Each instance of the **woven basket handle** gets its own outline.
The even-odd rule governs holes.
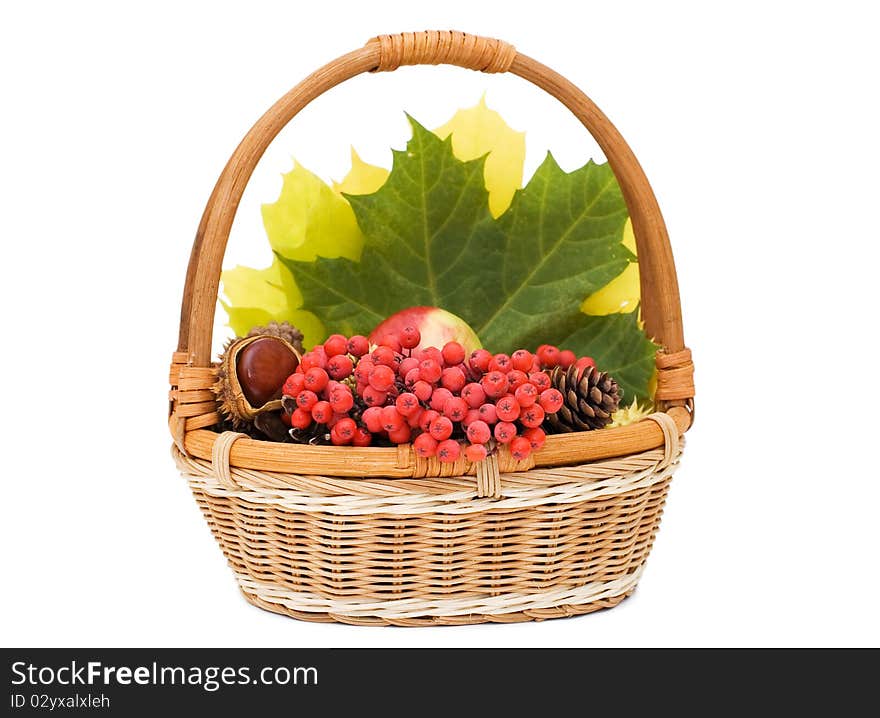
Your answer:
[[[499,40],[450,31],[431,31],[378,36],[361,48],[340,57],[311,74],[275,103],[254,125],[231,156],[215,186],[202,217],[189,261],[182,307],[178,351],[189,354],[191,364],[198,367],[210,364],[213,326],[222,262],[233,220],[246,185],[261,156],[280,130],[312,100],[344,81],[367,71],[391,71],[402,65],[449,64],[485,72],[510,72],[531,82],[562,102],[584,125],[603,150],[620,185],[631,217],[637,246],[641,281],[642,315],[647,333],[664,346],[665,354],[676,355],[684,350],[679,293],[673,258],[666,229],[657,201],[638,161],[615,127],[587,96],[564,77]]]

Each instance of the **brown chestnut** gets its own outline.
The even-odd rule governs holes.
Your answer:
[[[240,387],[249,404],[256,409],[274,399],[280,399],[283,384],[289,375],[293,373],[298,365],[298,359],[287,344],[275,337],[263,336],[250,343],[239,352],[236,359],[236,373]]]

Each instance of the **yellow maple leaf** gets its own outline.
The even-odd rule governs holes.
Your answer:
[[[383,185],[389,174],[388,169],[364,162],[352,146],[351,151],[351,167],[345,178],[340,182],[333,182],[333,188],[335,192],[356,195],[374,193]]]
[[[302,296],[290,273],[275,257],[272,264],[263,270],[242,266],[223,271],[221,277],[223,286],[221,303],[228,315],[229,325],[238,336],[244,336],[252,327],[264,325],[271,321],[287,321],[301,330],[307,341],[317,342],[324,335],[324,326],[313,313],[298,308],[302,305]]]
[[[325,257],[344,257],[358,261],[363,245],[363,237],[349,203],[318,177],[295,161],[293,169],[284,175],[282,189],[278,199],[274,203],[262,205],[263,221],[272,249],[288,258],[300,261],[313,261],[317,255]]]
[[[348,202],[318,177],[294,161],[293,169],[284,175],[279,199],[262,207],[263,222],[272,250],[286,257],[302,261],[313,261],[317,256],[359,259],[363,244],[363,236]],[[240,266],[224,271],[221,276],[225,299],[222,303],[229,317],[229,325],[239,335],[245,334],[251,327],[271,321],[288,321],[302,331],[306,345],[317,343],[324,337],[324,326],[314,314],[301,309],[302,295],[289,271],[275,258],[271,266],[261,270]]]
[[[503,119],[499,113],[487,107],[484,95],[475,106],[457,111],[449,121],[434,131],[442,140],[452,134],[453,153],[462,161],[474,160],[487,154],[484,175],[489,197],[490,211],[494,217],[500,216],[509,206],[515,191],[522,186],[525,151],[525,133],[513,130]]]
[[[581,306],[581,311],[587,314],[599,316],[617,313],[629,313],[635,310],[639,303],[640,291],[638,262],[631,262],[623,272],[606,285],[585,299]],[[627,219],[624,227],[622,244],[628,248],[632,253],[636,254],[635,240],[631,220]]]

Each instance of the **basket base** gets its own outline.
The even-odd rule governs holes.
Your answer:
[[[296,603],[286,599],[276,586],[268,592],[260,591],[260,585],[252,580],[239,580],[239,589],[247,601],[258,608],[301,620],[326,623],[338,622],[351,625],[374,626],[390,625],[412,627],[444,625],[466,625],[484,623],[513,623],[571,617],[614,607],[633,593],[642,570],[638,570],[624,579],[605,583],[606,590],[601,590],[601,585],[593,584],[573,593],[572,597],[578,593],[584,596],[590,596],[589,600],[551,605],[546,600],[528,601],[534,604],[521,610],[500,610],[496,613],[488,612],[451,612],[445,615],[437,606],[433,615],[396,615],[394,611],[382,610],[382,604],[377,605],[376,615],[372,615],[367,611],[361,610],[354,614],[337,611],[305,610],[294,607]],[[518,597],[518,603],[522,603],[522,597]],[[302,596],[291,592],[291,596]]]
[[[635,589],[614,597],[580,605],[567,605],[544,609],[536,609],[496,615],[478,614],[459,616],[434,616],[393,619],[378,617],[356,616],[301,611],[288,608],[282,604],[266,601],[240,588],[241,592],[246,600],[253,605],[264,610],[300,620],[319,623],[338,623],[362,626],[390,626],[413,627],[468,625],[484,623],[515,623],[573,617],[611,608],[617,605],[632,594]]]

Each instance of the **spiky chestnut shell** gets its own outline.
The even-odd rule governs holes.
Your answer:
[[[278,410],[281,406],[281,388],[286,378],[295,371],[301,358],[299,352],[282,337],[273,335],[254,335],[235,339],[228,344],[217,367],[217,380],[213,388],[218,400],[220,413],[231,420],[236,429],[253,423],[254,418],[262,412]]]

